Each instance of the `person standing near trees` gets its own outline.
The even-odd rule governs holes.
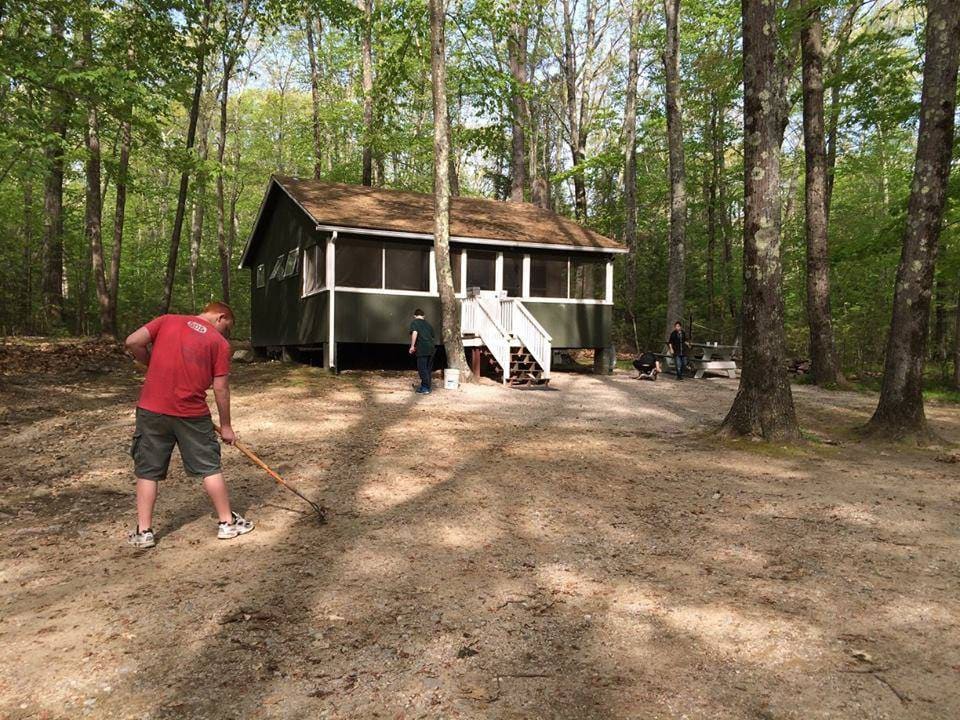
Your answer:
[[[668,344],[672,355],[673,355],[677,379],[682,380],[684,371],[686,364],[686,348],[690,345],[686,334],[683,329],[682,322],[678,319],[674,325],[674,329],[669,337]]]
[[[206,391],[212,384],[219,415],[221,438],[230,445],[237,439],[231,426],[229,385],[230,347],[227,339],[234,323],[234,315],[229,305],[213,301],[197,316],[162,314],[128,336],[124,344],[136,360],[148,367],[136,411],[136,425],[131,451],[135,466],[137,505],[137,527],[128,540],[134,547],[147,548],[155,546],[152,517],[160,480],[165,479],[174,445],[178,447],[187,474],[200,476],[218,515],[218,539],[230,539],[254,530],[254,524],[232,511],[220,461],[220,448],[206,400]]]
[[[414,318],[409,327],[411,337],[409,353],[416,356],[418,372],[420,379],[420,387],[415,391],[419,394],[429,394],[431,390],[432,363],[435,347],[435,336],[433,328],[425,319],[423,310],[417,308],[414,313]]]

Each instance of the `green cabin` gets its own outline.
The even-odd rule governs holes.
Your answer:
[[[286,177],[272,176],[239,266],[251,270],[251,339],[256,351],[291,349],[321,353],[325,367],[337,368],[338,348],[377,345],[403,352],[413,311],[421,307],[439,331],[440,307],[433,247],[433,195]],[[475,365],[483,358],[502,382],[546,381],[557,350],[610,346],[613,302],[613,258],[627,248],[566,218],[533,205],[469,197],[451,198],[450,245],[453,284],[460,302],[464,344]]]

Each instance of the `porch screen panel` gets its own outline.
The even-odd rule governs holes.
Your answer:
[[[514,252],[503,252],[503,290],[506,291],[509,297],[522,297],[523,260],[523,254]]]
[[[532,255],[530,266],[530,293],[532,297],[567,298],[567,284],[568,260],[567,256],[545,255]]]
[[[383,244],[377,241],[348,238],[340,238],[335,245],[336,285],[345,287],[368,288],[382,288],[382,272]]]
[[[450,248],[450,255],[451,265],[453,280],[453,285],[455,293],[459,293],[462,292],[462,284],[461,259],[464,251],[460,248]]]
[[[430,257],[429,246],[412,244],[385,243],[385,269],[386,289],[429,292],[430,286],[429,261]]]
[[[605,299],[606,285],[606,258],[571,258],[570,268],[571,276],[571,298],[601,300]]]
[[[478,287],[482,290],[496,290],[496,266],[497,252],[471,250],[467,251],[467,287]]]

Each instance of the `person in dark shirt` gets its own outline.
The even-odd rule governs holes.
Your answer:
[[[673,355],[677,379],[682,380],[687,358],[686,353],[689,342],[687,335],[683,329],[682,322],[678,320],[675,322],[674,329],[669,338],[668,343],[671,354]]]
[[[632,364],[638,372],[638,379],[649,379],[656,380],[657,375],[661,372],[661,366],[655,354],[649,351],[644,351]]]
[[[409,327],[411,337],[409,353],[416,356],[418,372],[420,377],[420,387],[415,391],[419,394],[429,394],[431,390],[431,378],[433,357],[435,348],[435,336],[433,328],[425,319],[423,310],[417,308],[414,313],[414,318]]]

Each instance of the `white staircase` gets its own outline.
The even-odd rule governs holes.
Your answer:
[[[495,365],[503,383],[511,385],[544,385],[549,382],[552,347],[552,338],[519,299],[501,296],[496,293],[470,288],[462,304],[461,329],[465,347],[484,347]]]

